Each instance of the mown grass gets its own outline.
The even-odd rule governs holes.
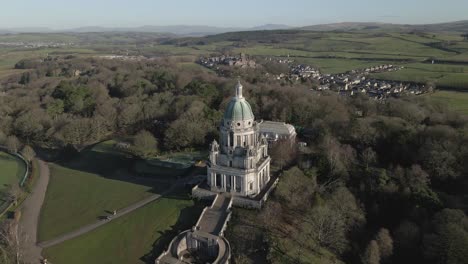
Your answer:
[[[70,264],[93,263],[125,264],[130,263],[148,263],[161,253],[168,245],[171,239],[181,231],[191,228],[195,224],[203,207],[197,205],[185,195],[180,196],[168,197],[162,198],[141,208],[130,214],[115,220],[89,233],[44,250],[43,253],[52,263],[66,263]]]
[[[50,181],[41,213],[39,225],[38,236],[40,241],[51,239],[64,233],[72,231],[84,225],[98,221],[99,217],[106,215],[106,211],[118,210],[153,194],[158,193],[167,188],[169,184],[144,181],[131,177],[127,169],[131,167],[131,161],[124,156],[111,153],[96,151],[92,150],[85,151],[70,161],[50,164]],[[105,146],[96,146],[98,150]]]
[[[4,152],[0,152],[0,192],[6,190],[10,185],[18,184],[21,179],[24,175],[26,169],[24,163],[16,157],[10,154]]]

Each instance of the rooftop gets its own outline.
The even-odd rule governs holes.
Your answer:
[[[296,134],[295,129],[292,125],[281,122],[268,121],[264,121],[259,124],[260,132],[263,133],[271,133],[281,135],[287,135]]]

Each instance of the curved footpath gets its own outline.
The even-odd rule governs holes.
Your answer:
[[[49,180],[49,169],[47,163],[39,159],[38,162],[40,171],[39,176],[31,194],[26,198],[21,207],[22,214],[19,226],[19,234],[20,244],[23,250],[23,259],[25,263],[40,263],[41,259],[41,253],[42,249],[37,244],[37,230],[40,212],[45,196]]]

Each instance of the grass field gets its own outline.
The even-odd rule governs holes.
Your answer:
[[[19,180],[24,176],[25,170],[25,165],[22,161],[10,154],[4,152],[0,152],[0,192],[6,189],[10,186],[14,184],[18,184]]]
[[[202,209],[200,205],[195,205],[186,195],[162,198],[130,214],[116,220],[89,233],[74,239],[44,250],[43,254],[53,263],[81,264],[82,263],[122,264],[133,263],[149,263],[148,259],[152,260],[166,248],[173,237],[181,231],[191,228],[195,224]],[[153,246],[155,255],[152,257]]]
[[[444,102],[449,108],[460,113],[468,115],[468,93],[464,92],[444,91],[437,91],[436,93],[429,95],[432,99],[440,102]]]
[[[442,64],[409,63],[404,65],[405,68],[399,71],[374,74],[373,76],[380,79],[404,81],[414,81],[423,83],[429,81],[434,81],[439,88],[449,88],[460,89],[464,88],[468,90],[468,65]]]
[[[125,169],[131,167],[131,161],[124,156],[100,151],[108,146],[97,146],[93,149],[85,151],[70,161],[61,163],[50,164],[51,176],[40,219],[38,235],[40,241],[47,240],[85,225],[97,221],[100,216],[106,215],[106,211],[118,210],[151,195],[167,188],[168,184],[142,181],[129,177]]]

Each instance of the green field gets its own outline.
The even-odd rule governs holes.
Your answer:
[[[0,151],[0,192],[6,189],[10,186],[14,184],[18,184],[19,180],[24,176],[25,170],[25,165],[22,161],[10,154]]]
[[[197,220],[202,208],[201,206],[194,205],[194,202],[185,196],[176,196],[163,198],[147,205],[130,214],[116,220],[89,233],[74,239],[44,250],[43,253],[52,263],[66,263],[70,264],[93,263],[125,264],[130,263],[149,263],[148,259],[154,260],[154,256],[144,256],[151,255],[154,246],[156,256],[162,252],[168,245],[171,239],[181,231],[191,228]]]
[[[438,91],[435,93],[430,95],[431,98],[436,101],[445,103],[449,108],[450,109],[458,112],[464,114],[468,115],[468,93],[464,92],[442,91]]]
[[[405,68],[399,71],[383,73],[373,74],[374,77],[381,79],[403,81],[414,81],[422,83],[432,81],[436,83],[439,88],[464,88],[468,90],[468,65],[442,64],[409,63],[404,65]]]
[[[105,216],[107,211],[118,210],[153,194],[158,193],[169,186],[165,183],[144,181],[129,176],[127,168],[131,167],[131,161],[123,156],[112,153],[102,152],[103,146],[97,145],[95,149],[83,151],[79,156],[67,162],[50,164],[50,180],[40,219],[38,235],[40,241],[47,240],[85,225],[98,221],[99,217]]]

